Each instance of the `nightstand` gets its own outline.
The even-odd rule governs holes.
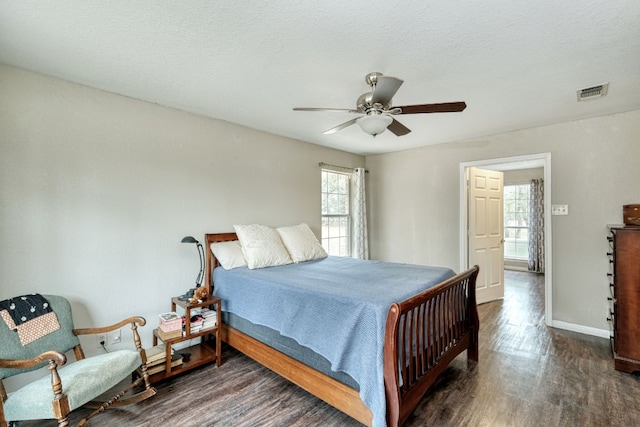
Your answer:
[[[175,338],[164,340],[158,335],[158,329],[154,329],[153,334],[153,346],[157,345],[159,339],[165,343],[166,349],[166,355],[165,370],[157,373],[150,376],[150,382],[155,383],[160,381],[188,371],[208,363],[215,361],[218,367],[221,363],[221,351],[220,324],[222,320],[221,315],[221,301],[219,298],[210,296],[208,299],[201,302],[191,303],[181,300],[176,297],[172,298],[171,303],[171,311],[176,311],[177,307],[181,307],[185,314],[185,327],[183,336]],[[203,307],[209,307],[216,310],[217,322],[216,326],[192,333],[191,328],[191,310]],[[200,338],[200,343],[180,350],[181,353],[190,353],[189,359],[184,361],[180,366],[171,367],[171,358],[172,346],[182,342],[190,340],[195,338]]]

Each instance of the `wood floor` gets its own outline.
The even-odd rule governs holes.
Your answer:
[[[531,273],[506,272],[506,299],[479,306],[480,322],[480,362],[467,365],[465,353],[457,358],[430,390],[407,422],[406,426],[640,426],[640,377],[615,371],[608,340],[549,328],[544,325],[544,279]],[[208,366],[158,385],[158,395],[139,404],[120,409],[111,409],[93,419],[89,424],[102,427],[175,426],[360,426],[360,424],[232,349],[224,348],[222,367]],[[55,426],[55,422],[23,422],[21,426]],[[71,421],[79,419],[76,413]]]

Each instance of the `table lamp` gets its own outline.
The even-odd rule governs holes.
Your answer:
[[[191,289],[186,293],[178,298],[182,300],[187,300],[193,296],[195,290],[202,285],[203,278],[204,274],[204,252],[202,244],[192,236],[187,236],[182,239],[181,243],[195,243],[199,254],[200,262],[200,270],[197,277],[196,282],[196,287]]]

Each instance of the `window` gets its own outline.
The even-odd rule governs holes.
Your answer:
[[[321,189],[322,205],[322,245],[329,255],[344,256],[350,256],[350,175],[327,170],[322,170],[322,185]]]
[[[505,240],[504,253],[505,258],[518,259],[528,259],[529,233],[529,200],[530,184],[521,184],[519,185],[504,185],[504,236]]]

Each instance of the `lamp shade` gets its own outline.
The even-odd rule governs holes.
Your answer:
[[[385,131],[388,126],[393,122],[393,118],[385,114],[372,114],[370,115],[363,116],[356,120],[356,122],[361,128],[365,132],[375,137],[377,135]]]

